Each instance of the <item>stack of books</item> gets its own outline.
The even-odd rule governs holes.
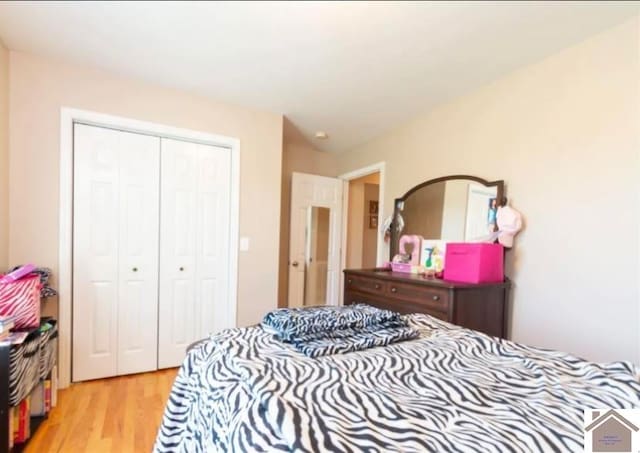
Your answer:
[[[11,330],[14,326],[14,321],[12,317],[0,316],[0,341],[6,341],[9,336]]]

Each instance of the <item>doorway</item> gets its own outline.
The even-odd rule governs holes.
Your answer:
[[[288,307],[300,307],[308,305],[339,305],[343,303],[344,280],[342,271],[347,267],[347,249],[350,243],[358,252],[353,252],[352,267],[362,267],[364,263],[369,267],[381,266],[389,252],[384,241],[384,236],[381,229],[384,210],[385,162],[380,162],[334,178],[294,172],[292,176],[290,214],[289,249],[287,268],[288,282]],[[350,212],[355,205],[358,214],[355,218],[360,227],[360,234],[353,240],[348,240],[348,228]],[[353,193],[361,194],[349,203],[350,181],[355,181]],[[324,262],[326,255],[326,269]]]
[[[319,305],[337,305],[339,301],[341,255],[340,254],[342,224],[342,181],[336,178],[293,172],[292,177],[288,274],[288,307],[297,307]]]
[[[343,304],[344,281],[342,270],[350,268],[374,268],[382,265],[388,255],[388,248],[385,244],[382,228],[385,210],[384,205],[385,169],[386,162],[380,162],[339,176],[343,183],[343,197],[342,246],[340,290],[339,299]]]
[[[346,234],[346,254],[345,269],[375,268],[377,263],[377,237],[379,229],[379,195],[380,173],[376,172],[365,176],[348,181],[348,200]]]

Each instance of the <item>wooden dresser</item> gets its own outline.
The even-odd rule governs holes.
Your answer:
[[[458,283],[445,281],[438,279],[427,279],[417,275],[393,272],[381,269],[371,269],[367,270],[345,270],[344,304],[365,303],[381,308],[396,311],[403,314],[416,313],[424,313],[452,323],[497,337],[506,338],[507,305],[510,282],[479,284]]]

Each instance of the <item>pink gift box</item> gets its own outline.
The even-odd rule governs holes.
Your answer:
[[[503,246],[499,244],[479,243],[447,243],[445,261],[444,280],[446,280],[469,283],[487,283],[502,282],[504,279],[504,253]]]

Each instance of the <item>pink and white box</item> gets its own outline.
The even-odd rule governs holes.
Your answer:
[[[503,246],[499,244],[483,243],[447,243],[446,249],[444,275],[444,280],[468,283],[489,283],[502,282],[504,279],[504,251]]]
[[[6,316],[14,318],[14,328],[28,328],[40,326],[40,295],[41,285],[39,276],[34,274],[19,279],[8,283],[0,283],[0,316]]]

